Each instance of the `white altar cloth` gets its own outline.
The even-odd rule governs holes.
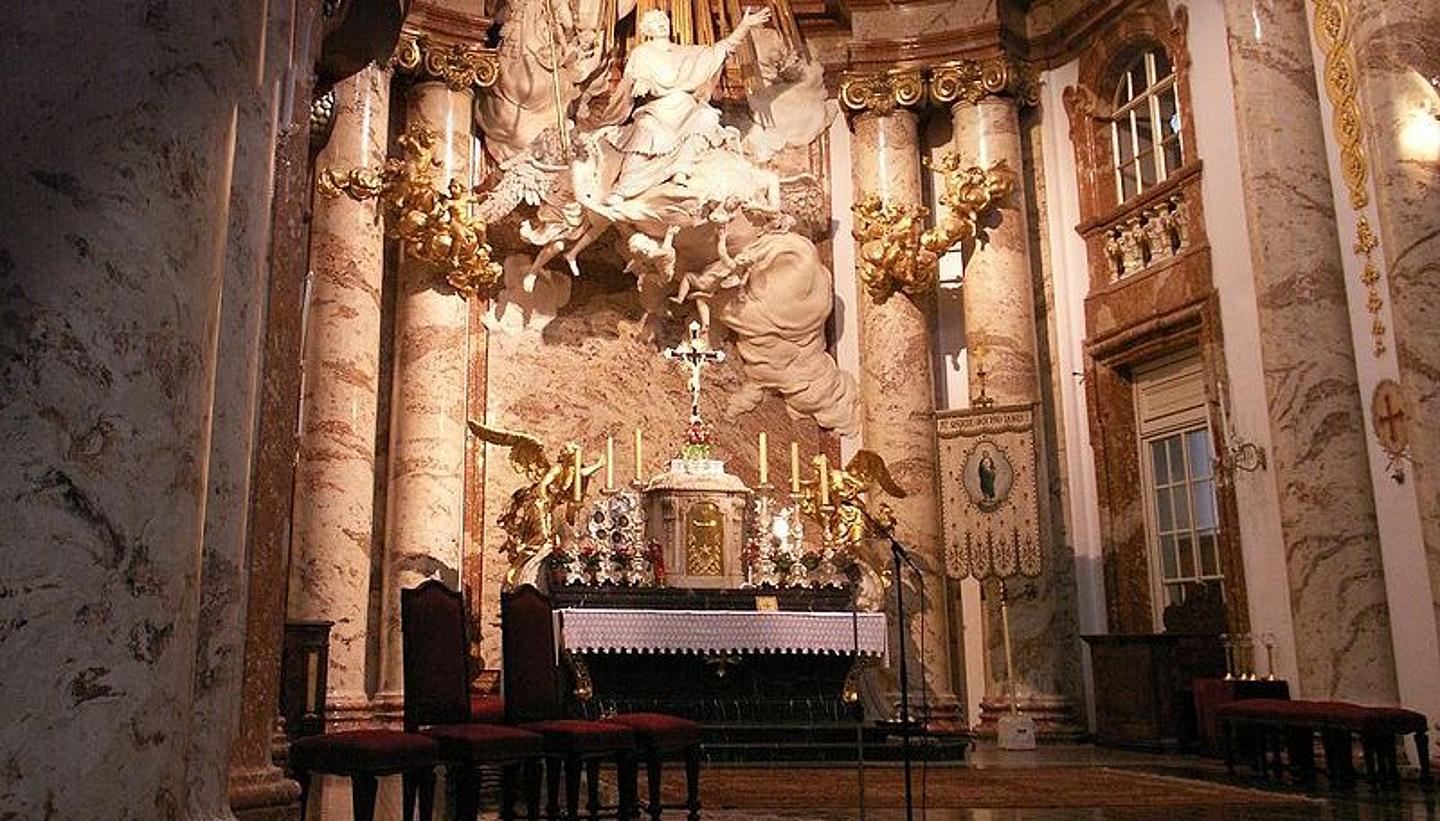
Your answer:
[[[886,616],[877,612],[844,612],[632,609],[606,608],[564,608],[556,610],[557,634],[561,637],[560,646],[573,653],[709,653],[850,654],[858,650],[861,656],[885,657],[887,646]]]

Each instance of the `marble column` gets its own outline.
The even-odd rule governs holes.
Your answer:
[[[272,762],[272,741],[276,726],[285,609],[289,535],[294,485],[301,370],[301,319],[308,261],[309,204],[311,187],[309,106],[292,105],[289,121],[281,123],[276,147],[267,312],[264,332],[261,395],[249,512],[247,572],[249,576],[239,727],[229,755],[229,807],[239,821],[290,821],[299,817],[299,786]],[[315,73],[305,69],[320,38],[319,2],[301,2],[293,5],[293,14],[280,40],[295,50],[289,55],[288,94],[298,102],[312,99]]]
[[[1440,297],[1440,139],[1440,88],[1434,84],[1440,76],[1440,6],[1430,0],[1351,0],[1352,39],[1360,75],[1360,97],[1370,150],[1373,200],[1379,217],[1379,247],[1388,288],[1388,309],[1401,382],[1414,414],[1408,425],[1412,460],[1407,466],[1413,477],[1436,622],[1440,622],[1440,427],[1432,422],[1440,417]]]
[[[1023,179],[1026,172],[1017,100],[1008,94],[979,94],[952,102],[953,147],[967,163],[987,168],[1002,159],[1022,179],[1008,199],[993,212],[985,242],[970,250],[965,260],[962,294],[971,402],[982,388],[998,406],[1034,405],[1037,447],[1046,426],[1045,409],[1038,405],[1040,397],[1033,298],[1035,283],[1029,255],[1030,230]],[[1071,698],[1064,692],[1077,670],[1072,557],[1041,512],[1041,540],[1046,553],[1042,573],[1037,579],[1007,579],[1016,697],[1020,710],[1035,719],[1037,734],[1050,737],[1079,736]],[[1005,679],[1004,643],[996,584],[985,582],[984,610],[987,680],[981,715],[986,727],[1011,705]]]
[[[899,538],[915,552],[926,571],[923,618],[914,586],[907,586],[907,622],[902,632],[911,658],[911,693],[919,691],[918,660],[923,664],[932,717],[945,720],[957,714],[959,707],[952,690],[946,583],[941,543],[938,489],[939,461],[934,418],[936,405],[932,358],[933,292],[917,298],[898,294],[879,304],[861,289],[859,309],[863,446],[884,456],[895,479],[909,493],[905,499],[887,499],[897,513]],[[852,118],[852,173],[857,200],[872,193],[896,203],[923,203],[917,114],[909,109],[883,105],[859,111]]]
[[[332,199],[315,197],[310,240],[311,293],[302,355],[304,378],[301,406],[300,452],[296,475],[288,613],[290,620],[331,620],[327,704],[332,725],[343,728],[365,723],[370,718],[366,667],[371,554],[373,540],[376,426],[384,239],[379,207],[374,200],[359,202],[343,196]],[[372,65],[334,86],[335,118],[331,137],[315,161],[315,168],[344,170],[383,163],[387,147],[390,71]]]
[[[1389,617],[1355,361],[1327,159],[1303,0],[1229,0],[1224,4],[1236,111],[1235,123],[1259,313],[1262,367],[1271,426],[1270,470],[1278,488],[1299,671],[1298,695],[1392,704],[1397,695]]]
[[[399,591],[436,576],[453,590],[459,587],[462,547],[466,442],[467,342],[468,313],[466,300],[446,283],[442,272],[418,259],[401,257],[397,291],[383,584],[381,588],[380,689],[376,699],[386,710],[398,707],[403,686]],[[426,80],[409,87],[406,103],[407,126],[418,122],[438,133],[436,183],[443,188],[452,178],[470,182],[473,91],[457,90],[443,82]]]
[[[0,741],[6,759],[0,778],[6,814],[19,818],[84,818],[107,814],[167,818],[218,817],[225,803],[224,766],[240,684],[232,657],[244,615],[243,524],[249,485],[246,420],[253,418],[255,338],[264,295],[247,289],[264,278],[273,123],[271,63],[264,59],[265,30],[276,11],[262,5],[199,0],[182,10],[121,0],[97,16],[94,4],[60,1],[38,5],[6,4],[0,12],[0,68],[8,82],[0,168],[0,292],[4,292],[0,342],[0,494],[7,502],[0,536],[0,687],[8,700]]]

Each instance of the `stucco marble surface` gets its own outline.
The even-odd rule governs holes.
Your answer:
[[[679,452],[689,411],[686,370],[661,356],[660,350],[681,342],[690,314],[645,324],[632,278],[606,266],[584,266],[583,276],[573,282],[572,298],[543,331],[489,332],[485,419],[489,425],[538,436],[552,455],[566,440],[580,443],[587,462],[604,455],[606,435],[615,437],[617,485],[634,479],[633,429],[643,428],[646,480],[662,472]],[[743,386],[740,366],[732,352],[725,363],[704,369],[701,414],[715,425],[715,457],[726,461],[726,469],[753,487],[758,483],[758,432],[767,430],[770,444],[770,481],[778,486],[788,482],[788,443],[799,441],[803,462],[824,450],[836,464],[839,443],[809,420],[792,420],[779,397],[767,397],[756,410],[731,418],[725,411],[729,397]],[[499,594],[508,565],[500,549],[505,537],[495,520],[507,509],[510,494],[525,481],[510,466],[505,448],[490,446],[484,462],[484,520],[471,526],[484,532],[485,554],[481,595],[481,655],[486,668],[500,667]]]
[[[435,576],[452,589],[459,589],[464,507],[464,470],[466,450],[467,339],[469,316],[466,300],[445,282],[441,272],[424,262],[402,256],[397,281],[393,385],[390,412],[390,435],[383,587],[381,593],[380,678],[378,699],[390,704],[403,688],[398,592]],[[410,88],[406,102],[407,125],[419,121],[440,135],[436,148],[437,183],[443,187],[452,179],[469,180],[472,149],[470,127],[473,98],[470,92],[453,92],[444,83],[424,82]]]
[[[9,80],[0,179],[6,235],[0,243],[0,440],[0,496],[8,504],[0,560],[0,682],[9,706],[0,737],[0,807],[16,818],[172,818],[221,812],[224,802],[223,769],[186,772],[187,749],[224,765],[238,691],[236,618],[244,618],[240,562],[244,518],[248,403],[254,400],[253,334],[260,306],[245,288],[262,271],[270,179],[268,73],[261,56],[266,6],[197,1],[183,10],[137,2],[110,3],[101,19],[91,4],[59,2],[33,6],[7,5],[0,14],[0,61]],[[211,415],[213,400],[235,401],[223,418]],[[232,359],[220,369],[217,347]]]
[[[962,294],[972,402],[982,382],[976,371],[983,362],[988,373],[982,384],[999,406],[1040,402],[1032,269],[1029,253],[1030,232],[1029,215],[1023,184],[1025,169],[1018,112],[1012,98],[990,96],[977,103],[952,106],[953,146],[967,162],[986,167],[1002,159],[1023,181],[988,221],[985,238],[966,254]],[[1014,579],[1010,584],[1010,627],[1015,660],[1016,691],[1029,709],[1045,714],[1047,732],[1077,732],[1066,720],[1067,704],[1061,693],[1074,673],[1073,560],[1055,531],[1046,527],[1050,517],[1041,514],[1041,537],[1047,550],[1041,576],[1034,580]],[[985,597],[988,654],[987,709],[1004,700],[1004,639],[1000,626],[997,596]],[[1035,416],[1037,449],[1043,446],[1046,419],[1042,408]]]
[[[1415,414],[1410,426],[1412,464],[1434,606],[1440,620],[1440,426],[1433,421],[1440,418],[1440,244],[1440,123],[1432,119],[1440,109],[1440,91],[1427,80],[1440,75],[1440,6],[1430,0],[1352,1],[1352,36],[1358,62],[1371,157],[1372,190],[1379,217],[1380,247],[1389,286],[1389,312],[1402,382]]]
[[[930,36],[946,31],[967,29],[986,24],[997,24],[999,19],[996,0],[946,0],[939,2],[891,3],[861,6],[851,10],[851,35],[856,41],[875,40],[892,40]]]
[[[1261,329],[1261,352],[1274,446],[1269,467],[1278,485],[1299,669],[1299,693],[1308,697],[1333,697],[1374,702],[1393,702],[1397,694],[1386,596],[1364,436],[1367,426],[1362,413],[1314,72],[1303,0],[1227,0],[1225,5],[1241,158]]]
[[[377,406],[384,240],[376,201],[357,202],[345,196],[329,199],[316,196],[310,241],[311,290],[303,355],[305,378],[301,407],[300,450],[296,478],[288,611],[291,619],[332,621],[328,676],[329,708],[343,720],[366,707],[366,637],[373,527]],[[330,139],[315,161],[316,168],[344,170],[381,163],[386,153],[390,72],[371,66],[335,86],[336,116]]]
[[[924,623],[927,678],[939,701],[952,699],[947,616],[943,581],[938,488],[939,459],[934,422],[935,384],[933,375],[931,319],[934,311],[933,296],[915,300],[899,294],[878,305],[863,292],[860,299],[862,436],[864,446],[884,456],[895,479],[907,492],[907,498],[887,500],[898,514],[897,536],[918,555],[930,574]],[[861,115],[852,122],[852,172],[857,199],[874,192],[893,202],[922,203],[920,154],[916,114],[905,109],[887,116]],[[905,631],[914,658],[920,658],[920,619],[915,618]]]

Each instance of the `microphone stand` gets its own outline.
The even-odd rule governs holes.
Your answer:
[[[913,799],[911,730],[905,612],[901,580],[903,571],[902,563],[909,565],[919,575],[921,571],[908,554],[907,550],[894,534],[891,527],[880,522],[865,508],[857,505],[868,526],[889,542],[891,551],[897,620],[899,628],[899,673],[903,771],[904,775],[905,821],[913,821],[914,810]]]

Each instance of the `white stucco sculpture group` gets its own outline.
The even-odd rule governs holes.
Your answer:
[[[597,4],[559,0],[515,0],[502,12],[500,83],[476,108],[490,153],[500,161],[502,176],[482,209],[482,218],[493,223],[523,205],[534,207],[520,226],[520,235],[536,250],[525,259],[507,259],[510,289],[545,292],[557,269],[579,276],[578,255],[596,241],[612,242],[636,278],[642,306],[653,314],[691,306],[711,335],[733,334],[747,386],[731,399],[730,413],[749,411],[770,391],[782,396],[793,414],[812,417],[824,427],[851,434],[857,426],[855,382],[826,352],[824,329],[833,307],[833,280],[813,241],[796,229],[796,222],[813,225],[820,200],[817,181],[805,176],[783,179],[765,162],[786,145],[808,145],[829,125],[820,68],[790,51],[767,24],[769,10],[749,11],[726,38],[710,46],[671,43],[668,15],[652,9],[637,22],[640,41],[630,49],[620,79],[612,79]],[[709,100],[731,54],[747,43],[754,44],[758,74],[746,123],[728,124]],[[513,292],[500,298],[522,305],[536,300]]]

